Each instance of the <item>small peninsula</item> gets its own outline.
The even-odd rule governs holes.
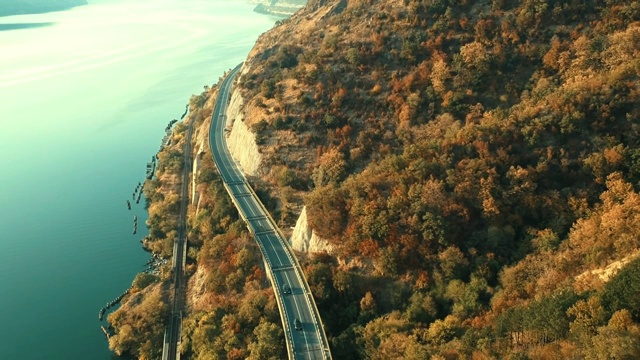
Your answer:
[[[287,17],[292,15],[301,8],[306,5],[307,1],[305,0],[259,0],[252,2],[257,4],[254,11],[259,13],[283,17]]]
[[[13,0],[10,2],[0,3],[0,16],[4,16],[41,13],[65,10],[78,6],[87,4],[87,0],[59,0],[54,2],[47,0]]]

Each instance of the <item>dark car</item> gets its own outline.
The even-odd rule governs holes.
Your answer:
[[[302,330],[302,323],[296,318],[294,321],[294,328],[297,330]]]
[[[285,283],[283,286],[283,293],[286,294],[291,294],[291,289],[289,285]]]

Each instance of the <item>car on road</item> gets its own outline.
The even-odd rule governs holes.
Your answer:
[[[294,321],[294,328],[297,330],[302,330],[302,324],[299,319],[296,318]]]
[[[286,294],[291,294],[291,289],[289,285],[285,283],[283,286],[283,293]]]

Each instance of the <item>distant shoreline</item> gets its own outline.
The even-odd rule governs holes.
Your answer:
[[[274,16],[284,18],[288,18],[301,8],[301,6],[289,6],[273,5],[269,6],[261,3],[258,3],[254,9],[254,13],[255,12],[262,14]]]
[[[5,4],[0,4],[0,17],[8,16],[32,14],[38,14],[50,12],[68,10],[75,7],[89,4],[84,0],[59,0],[54,3],[48,0],[33,0],[29,1],[21,0],[12,0],[11,3]]]
[[[18,23],[0,24],[0,31],[7,31],[25,29],[41,27],[50,26],[54,24],[55,23],[49,22],[40,22],[38,23]]]

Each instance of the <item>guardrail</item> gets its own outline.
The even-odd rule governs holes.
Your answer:
[[[306,279],[301,270],[302,268],[296,257],[291,254],[293,254],[293,250],[275,221],[269,212],[254,191],[252,187],[247,184],[248,188],[259,205],[268,218],[268,221],[275,230],[277,237],[284,248],[289,259],[294,266],[296,275],[301,284],[304,286],[305,299],[310,309],[313,308],[312,314],[315,325],[318,338],[322,340],[323,345],[323,350],[325,354],[325,359],[332,359],[328,344],[328,340],[324,331],[323,326],[318,317],[319,313],[315,301],[311,299],[312,293]]]
[[[276,297],[276,302],[278,306],[282,324],[285,334],[289,341],[285,341],[288,354],[293,354],[293,358],[295,359],[295,353],[293,347],[293,340],[287,319],[288,319],[286,307],[284,305],[284,300],[278,289],[277,283],[271,262],[265,251],[265,247],[257,235],[250,222],[246,217],[241,208],[233,192],[224,179],[223,182],[224,187],[237,209],[242,219],[247,225],[247,227],[254,237],[257,243],[262,256],[266,271],[269,278]],[[248,188],[248,183],[244,183]]]
[[[292,359],[295,359],[295,352],[293,346],[293,339],[288,321],[288,314],[282,296],[278,290],[276,278],[269,258],[266,253],[264,244],[260,240],[247,217],[243,212],[232,190],[228,184],[228,179],[224,178],[223,174],[219,174],[223,177],[223,185],[237,209],[241,217],[254,237],[259,246],[268,276],[272,285],[276,299],[283,328],[287,341],[285,341],[287,352]],[[224,143],[223,150],[229,159],[233,159],[228,150],[228,146],[226,146],[226,140],[223,133],[223,139]],[[244,174],[240,173],[243,185],[250,189],[252,194],[255,194],[244,177]],[[241,63],[229,73],[232,74],[240,69]],[[210,137],[210,149],[213,149],[212,139]],[[214,126],[215,119],[212,118],[211,126]],[[225,114],[219,114],[221,117]]]
[[[332,359],[325,332],[322,324],[317,317],[319,313],[317,306],[314,300],[311,299],[312,293],[305,277],[301,270],[302,268],[296,257],[291,254],[293,254],[293,250],[270,213],[258,197],[251,186],[247,185],[248,188],[265,214],[267,214],[268,220],[272,225],[280,242],[286,250],[287,255],[294,266],[296,275],[300,283],[304,285],[305,299],[309,307],[313,308],[312,315],[314,318],[314,322],[316,326],[316,331],[319,339],[322,339],[323,344],[323,348],[325,355],[325,359]]]
[[[271,215],[248,182],[246,178],[242,172],[237,170],[239,167],[231,155],[228,148],[223,130],[222,139],[223,144],[222,149],[228,159],[231,159],[236,167],[233,172],[239,176],[241,180],[232,182],[238,185],[242,184],[248,189],[252,197],[266,216],[266,219],[271,227],[289,259],[290,263],[294,265],[294,271],[298,280],[304,287],[304,297],[308,307],[312,310],[312,315],[316,330],[316,334],[321,343],[324,358],[328,360],[332,358],[325,332],[319,317],[319,312],[314,300],[308,283],[302,272],[300,264],[297,259],[293,254],[293,250]],[[265,246],[260,239],[248,218],[243,212],[241,207],[236,197],[228,183],[232,179],[228,179],[221,173],[225,189],[231,198],[233,203],[239,211],[240,215],[257,242],[261,251],[267,272],[268,277],[270,278],[280,312],[280,316],[287,339],[286,343],[288,354],[291,359],[295,359],[295,353],[293,347],[293,337],[289,326],[287,312],[276,278],[272,265],[266,253]],[[242,64],[240,64],[230,72],[227,76],[235,77]],[[210,127],[213,127],[216,120],[214,117],[216,112],[214,108]],[[210,136],[209,142],[210,148],[213,154],[213,140]],[[225,82],[223,82],[218,96],[221,96],[225,86]],[[224,113],[217,114],[226,121],[226,117]],[[222,128],[226,130],[226,123],[224,123]],[[228,77],[225,81],[232,81]],[[219,106],[217,102],[215,106]],[[215,162],[216,158],[213,156]]]
[[[165,329],[163,343],[162,360],[168,360],[168,356],[169,356],[168,352],[169,348],[168,337],[167,329],[165,326]]]

